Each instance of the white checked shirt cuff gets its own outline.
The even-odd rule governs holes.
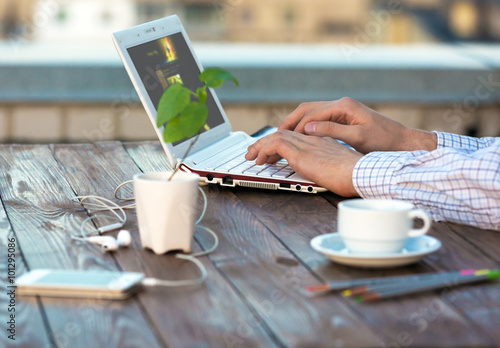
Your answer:
[[[473,150],[477,150],[491,145],[495,140],[495,138],[489,137],[481,138],[477,138],[461,135],[450,133],[441,132],[433,131],[438,137],[437,144],[437,149],[448,147],[457,148],[464,148]]]
[[[358,193],[363,198],[380,198],[391,199],[390,189],[393,185],[392,181],[394,177],[394,172],[399,170],[407,160],[411,153],[407,152],[373,152],[366,155],[359,160],[354,168],[352,177],[354,187]]]

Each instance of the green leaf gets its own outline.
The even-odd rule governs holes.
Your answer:
[[[180,117],[181,121],[180,122],[183,132],[184,137],[189,138],[197,134],[200,130],[206,123],[208,115],[208,109],[205,105],[198,102],[191,102],[183,111]]]
[[[205,104],[207,99],[207,96],[206,87],[200,87],[196,89],[196,93],[198,96],[200,103]]]
[[[226,70],[221,68],[207,68],[199,75],[199,79],[206,84],[207,87],[212,88],[217,88],[222,86],[223,82],[227,80],[232,81],[239,87],[239,83],[235,76]]]
[[[199,75],[200,81],[205,82],[204,86],[198,88],[193,92],[180,83],[172,85],[165,91],[161,97],[158,105],[157,120],[157,128],[164,126],[163,135],[164,142],[172,143],[195,136],[206,123],[208,115],[208,110],[206,106],[207,96],[207,88],[216,88],[221,86],[226,81],[232,81],[239,87],[239,82],[232,74],[225,70],[220,68],[208,68]],[[199,101],[191,101],[191,96],[197,96]]]
[[[176,117],[168,122],[165,126],[163,132],[163,138],[166,144],[167,143],[173,143],[181,140],[184,138],[182,126],[180,120],[181,122],[181,117]]]
[[[177,83],[167,88],[160,99],[158,106],[157,117],[156,119],[157,127],[160,127],[167,122],[171,120],[184,110],[190,102],[190,90],[179,83]]]
[[[208,113],[208,109],[205,105],[198,102],[191,102],[183,111],[179,116],[172,119],[166,124],[163,133],[163,138],[166,143],[171,143],[179,141],[185,138],[189,138],[197,134],[207,121]]]

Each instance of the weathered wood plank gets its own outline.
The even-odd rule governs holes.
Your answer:
[[[66,269],[95,269],[116,270],[113,257],[88,246],[80,247],[70,237],[77,229],[82,220],[87,216],[85,212],[74,207],[70,201],[74,194],[55,160],[48,146],[6,145],[0,147],[0,167],[2,171],[0,178],[0,184],[4,206],[24,256],[28,269],[43,268]],[[118,303],[110,301],[84,301],[73,299],[51,299],[42,297],[41,300],[54,341],[59,346],[85,347],[94,346],[117,346],[126,341],[128,346],[139,347],[147,346],[156,347],[161,345],[156,339],[136,302],[132,300]]]
[[[260,220],[311,269],[324,280],[336,280],[404,274],[455,269],[449,259],[444,262],[446,268],[424,262],[415,265],[397,269],[381,270],[371,270],[347,267],[332,263],[311,249],[308,243],[314,236],[325,233],[336,232],[336,208],[328,203],[322,196],[304,195],[285,192],[263,191],[259,194],[247,189],[234,189],[233,191]],[[402,345],[407,344],[422,346],[489,345],[493,343],[488,332],[480,329],[473,331],[467,329],[475,323],[453,306],[431,293],[373,304],[357,304],[351,301],[348,302],[352,309],[362,314],[373,328],[385,336],[385,343],[389,345]],[[432,325],[428,325],[425,332],[415,333],[419,323],[411,320],[418,317],[420,308],[434,308],[439,306],[441,313],[433,319]],[[446,251],[446,244],[444,249],[429,258],[444,258]],[[339,299],[338,295],[327,295],[332,301]],[[478,260],[485,259],[478,253],[473,256]],[[462,263],[458,268],[469,268]],[[456,258],[462,257],[454,252]]]
[[[465,225],[449,223],[435,223],[433,230],[430,234],[441,240],[443,244],[442,250],[438,253],[427,256],[423,263],[429,265],[433,270],[444,271],[463,268],[467,269],[474,268],[478,269],[489,268],[497,268],[500,263],[500,235],[499,231],[484,230]],[[500,344],[500,332],[497,328],[500,321],[500,288],[497,283],[480,285],[464,286],[457,288],[447,288],[435,292],[445,303],[449,303],[458,310],[461,314],[472,322],[471,326],[476,326],[494,341],[496,345]],[[438,302],[433,302],[431,306],[421,306],[418,312],[413,317],[419,328],[419,333],[430,324],[434,322],[434,317],[439,316],[442,309]],[[330,193],[321,194],[329,201],[337,205],[342,199]]]
[[[496,245],[500,244],[500,233],[495,242],[491,240],[491,232],[461,225],[446,223],[435,223],[432,234],[443,242],[443,250],[438,254],[431,255],[423,261],[437,270],[464,269],[470,269],[499,268],[498,255],[489,254],[493,247],[483,249],[473,244],[463,236],[466,231],[470,232],[469,236],[481,240],[483,237]],[[493,340],[495,346],[500,345],[500,332],[497,327],[500,322],[500,284],[497,282],[443,289],[435,292],[440,298],[452,305],[474,324],[470,326],[477,331],[482,331]]]
[[[470,247],[480,250],[482,254],[487,255],[489,259],[495,260],[497,264],[500,264],[500,231],[486,230],[475,228],[471,226],[449,223],[445,224],[449,230],[463,238],[466,243],[470,244]]]
[[[124,146],[131,155],[132,160],[145,172],[151,172],[160,171],[171,170],[171,168],[166,155],[159,141],[143,141],[143,142],[125,143],[124,142]]]
[[[40,338],[31,326],[22,335],[27,346],[48,346],[53,342],[59,346],[156,346],[161,345],[184,346],[190,342],[199,346],[269,346],[279,344],[290,346],[377,346],[496,346],[500,344],[500,294],[498,284],[485,284],[433,292],[370,304],[357,304],[334,295],[311,299],[305,298],[300,292],[303,286],[329,280],[470,268],[497,267],[500,259],[498,233],[452,224],[437,223],[430,234],[443,241],[443,249],[415,265],[387,271],[362,270],[333,264],[309,248],[309,240],[317,234],[334,231],[336,227],[336,208],[324,200],[336,204],[340,198],[330,194],[310,195],[241,189],[228,189],[210,186],[205,189],[209,196],[209,210],[203,223],[215,229],[221,238],[221,244],[217,252],[203,261],[209,270],[210,280],[202,287],[175,289],[155,288],[142,293],[138,301],[114,302],[64,300],[43,298],[32,303],[21,301],[24,307],[22,323],[33,321],[34,327],[47,332]],[[71,205],[68,199],[81,191],[109,196],[116,184],[131,177],[138,169],[119,143],[102,143],[95,146],[54,146],[59,164],[47,146],[0,146],[0,189],[5,208],[26,259],[27,267],[117,269],[142,271],[159,278],[197,276],[192,266],[175,259],[170,255],[157,256],[139,247],[134,213],[130,213],[129,227],[135,236],[133,246],[113,255],[104,255],[94,246],[72,242],[67,233],[75,233],[86,212]],[[127,145],[128,152],[143,171],[166,169],[166,158],[157,142]],[[212,245],[211,237],[199,232],[195,238],[204,248]],[[0,238],[13,232],[5,231],[0,206]],[[46,317],[47,328],[39,321]],[[4,305],[0,293],[0,312]],[[186,308],[196,308],[188,314]]]
[[[424,263],[432,265],[433,269],[444,271],[458,268],[497,268],[500,261],[500,234],[496,231],[488,231],[464,225],[447,223],[434,224],[433,234],[442,241],[444,246],[440,252],[426,257]],[[500,344],[500,331],[496,329],[500,320],[500,290],[497,284],[493,283],[479,286],[463,287],[455,289],[448,288],[435,292],[444,301],[453,305],[464,316],[468,318],[477,326],[486,331],[488,336],[494,341],[496,345]],[[428,326],[441,311],[441,307],[436,302],[430,307],[422,306],[413,318],[419,327],[419,333]],[[336,204],[340,201],[339,197],[332,194],[321,194],[329,201]]]
[[[43,347],[47,347],[51,345],[50,336],[43,321],[43,314],[41,310],[41,305],[38,299],[33,297],[22,301],[17,298],[12,299],[8,292],[12,289],[7,287],[12,285],[9,278],[9,269],[8,264],[14,265],[13,281],[23,275],[26,271],[26,265],[15,234],[12,229],[2,202],[0,202],[0,257],[2,261],[0,264],[0,279],[3,286],[0,295],[0,313],[2,313],[2,332],[0,335],[0,346],[6,347],[10,346],[23,347],[32,346]],[[14,261],[8,261],[10,252],[8,251],[11,243],[14,249]],[[14,314],[14,332],[7,331],[10,327],[9,321],[11,321],[10,314]],[[11,334],[14,340],[8,339]],[[30,331],[25,329],[30,327]]]
[[[229,345],[250,346],[271,346],[275,344],[260,324],[245,332],[241,323],[237,318],[248,318],[255,321],[253,314],[208,259],[203,257],[199,259],[205,266],[210,276],[206,283],[200,287],[160,288],[147,289],[138,296],[152,324],[168,346],[225,346]],[[95,145],[55,145],[55,155],[66,177],[78,195],[95,194],[109,198],[113,197],[114,188],[122,182],[131,179],[139,170],[121,144],[116,142],[106,142]],[[161,279],[176,279],[197,278],[197,270],[190,264],[175,258],[172,254],[158,256],[141,248],[135,211],[128,212],[128,221],[125,227],[131,231],[133,238],[132,245],[117,252],[115,256],[121,269],[125,271],[137,271]],[[198,244],[194,243],[194,251],[202,250]],[[147,152],[140,155],[147,158]]]
[[[219,234],[220,242],[217,252],[209,256],[225,276],[247,300],[257,314],[259,319],[269,326],[282,343],[286,346],[330,346],[339,345],[362,346],[374,346],[381,345],[381,341],[377,335],[364,324],[363,320],[343,303],[325,298],[318,298],[313,301],[302,294],[298,285],[304,282],[311,283],[317,281],[307,268],[297,262],[293,254],[277,239],[272,235],[267,227],[259,221],[253,213],[244,207],[240,200],[229,190],[210,185],[206,190],[209,202],[207,213],[202,223],[214,229]],[[136,163],[146,172],[159,167],[164,155],[159,151],[149,151],[145,155],[143,146],[138,148],[132,144],[126,147]],[[197,239],[207,248],[211,243],[210,237],[198,234]],[[252,328],[257,324],[251,322],[247,324]]]

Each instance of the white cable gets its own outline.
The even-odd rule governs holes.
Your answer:
[[[86,238],[90,235],[84,232],[86,222],[89,221],[93,221],[93,219],[101,217],[104,218],[109,218],[109,216],[103,215],[93,215],[88,217],[83,220],[80,226],[80,235],[84,238]],[[106,228],[100,228],[102,229],[97,228],[92,231],[88,232],[92,234],[99,233],[103,233],[111,231]],[[123,226],[120,222],[114,229],[119,228]],[[116,224],[113,224],[113,228],[114,226]],[[107,227],[109,226],[105,226],[103,227]]]
[[[72,201],[76,203],[80,203],[80,201],[78,201],[78,198],[83,198],[87,199],[91,198],[104,199],[112,204],[113,206],[104,205],[100,204],[100,205],[92,203],[87,203],[88,208],[89,207],[93,207],[93,209],[91,210],[98,211],[108,211],[126,209],[132,209],[136,208],[135,203],[133,203],[126,205],[121,206],[111,201],[99,196],[80,196],[72,198]],[[131,199],[117,198],[120,200],[124,201],[128,201],[133,200],[133,198]],[[121,186],[122,186],[126,183],[122,183]],[[116,194],[115,197],[116,199]]]
[[[90,211],[109,211],[113,213],[124,225],[126,223],[127,217],[125,212],[123,208],[116,203],[110,200],[103,197],[92,195],[86,196],[79,196],[72,198],[72,202],[78,203]],[[97,203],[90,202],[83,204],[88,200],[93,200],[97,202]],[[118,213],[114,210],[118,210],[122,213],[122,218]]]
[[[208,275],[206,268],[197,258],[211,253],[218,247],[219,241],[215,232],[209,228],[199,224],[205,215],[208,205],[208,201],[205,193],[198,185],[198,188],[202,195],[204,202],[202,211],[200,216],[195,223],[195,228],[198,227],[211,234],[214,240],[213,246],[206,250],[187,255],[183,254],[176,254],[177,258],[192,262],[199,268],[201,275],[198,279],[190,280],[164,280],[153,278],[145,278],[142,283],[144,286],[165,286],[172,287],[194,285],[202,284],[206,279]],[[111,211],[121,222],[97,228],[94,232],[104,233],[124,226],[127,220],[127,217],[124,209],[132,209],[137,207],[135,203],[122,206],[104,197],[90,195],[88,196],[78,196],[73,198],[72,201],[79,204],[88,209],[90,213],[94,212]],[[85,240],[88,236],[84,231],[85,224],[90,220],[100,217],[110,218],[104,215],[92,215],[84,219],[80,227],[80,233],[81,237],[71,237],[76,240]],[[114,191],[114,197],[119,200],[127,202],[136,199],[133,197],[122,197],[118,194],[120,189],[124,186],[133,182],[133,179],[119,184]],[[120,211],[121,217],[116,210]]]
[[[208,275],[206,269],[202,263],[195,257],[191,255],[177,254],[176,257],[182,259],[192,262],[200,269],[201,275],[198,279],[190,280],[165,280],[154,278],[145,278],[142,282],[143,285],[148,286],[162,286],[173,287],[180,286],[197,285],[203,283],[206,279]]]
[[[124,186],[128,184],[133,183],[133,180],[129,180],[127,181],[126,181],[117,186],[114,191],[114,197],[119,200],[126,201],[134,201],[135,199],[135,197],[134,196],[128,197],[120,197],[118,193],[120,189]],[[134,208],[136,207],[135,203],[133,203],[129,205],[126,207],[131,207],[128,209]]]
[[[196,226],[203,229],[212,235],[214,239],[214,243],[212,247],[204,251],[199,252],[188,255],[190,256],[197,257],[207,255],[215,251],[218,246],[219,242],[218,237],[214,231],[207,227],[200,225],[198,225]]]
[[[86,196],[79,196],[72,198],[72,201],[79,204],[88,210],[91,215],[82,221],[80,228],[80,236],[86,239],[87,235],[84,231],[85,224],[90,220],[91,221],[96,218],[101,217],[110,218],[104,215],[93,215],[92,212],[97,211],[110,211],[117,217],[120,222],[113,224],[100,227],[91,232],[104,233],[123,227],[127,221],[127,217],[125,212],[123,208],[114,202],[110,200],[99,196],[90,195]],[[115,211],[119,210],[122,216]],[[92,200],[96,202],[95,204]]]
[[[198,185],[198,188],[202,195],[204,200],[204,205],[200,217],[196,220],[195,225],[197,225],[200,223],[204,216],[206,212],[207,206],[207,198],[205,193]],[[200,227],[202,227],[201,225]]]
[[[176,257],[182,259],[193,262],[199,269],[202,275],[197,279],[191,280],[163,280],[155,278],[146,278],[141,282],[145,286],[164,286],[171,287],[180,286],[197,285],[203,283],[206,279],[208,275],[206,268],[204,266],[197,258],[198,257],[206,255],[212,252],[217,248],[218,244],[218,238],[214,231],[204,226],[199,225],[199,227],[210,233],[214,239],[214,243],[212,247],[204,251],[188,255],[180,254],[176,254]]]

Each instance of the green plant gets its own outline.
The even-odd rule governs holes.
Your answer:
[[[163,134],[163,138],[166,143],[171,143],[190,138],[199,133],[206,123],[208,115],[208,109],[206,105],[207,95],[207,88],[217,88],[223,85],[224,81],[232,81],[239,87],[239,81],[229,72],[220,68],[208,68],[199,74],[199,80],[204,83],[202,87],[198,87],[194,92],[180,83],[175,83],[167,88],[160,99],[157,112],[157,128],[164,127]],[[197,138],[195,138],[188,150],[190,149]]]

